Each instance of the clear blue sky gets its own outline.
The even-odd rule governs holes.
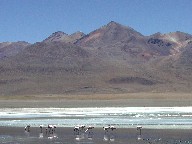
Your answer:
[[[106,24],[111,21],[115,21],[124,25],[129,26],[133,28],[144,35],[149,35],[158,32],[165,33],[177,31],[180,31],[192,34],[192,0],[0,0],[0,42],[9,41],[27,41],[31,43],[41,41],[47,37],[54,32],[58,31],[62,31],[69,34],[73,33],[77,31],[81,31],[87,34],[88,33]]]

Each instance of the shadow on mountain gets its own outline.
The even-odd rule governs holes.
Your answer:
[[[114,84],[133,84],[134,83],[144,85],[153,85],[157,84],[157,82],[143,78],[137,77],[121,77],[117,78],[114,78],[110,80],[109,79],[109,83]]]

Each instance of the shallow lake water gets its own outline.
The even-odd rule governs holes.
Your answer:
[[[29,144],[36,143],[43,144],[48,143],[77,144],[81,144],[124,143],[178,143],[182,144],[188,143],[188,144],[192,143],[190,129],[192,129],[192,107],[105,107],[99,108],[95,107],[91,108],[87,108],[5,108],[0,109],[0,143],[5,144],[23,144],[27,143]],[[79,133],[74,133],[73,128],[77,124],[82,124],[88,126],[90,125],[94,126],[96,130],[86,133],[83,131]],[[45,128],[44,129],[42,134],[38,126],[43,124],[46,128],[48,124],[53,124],[57,125],[57,131],[53,133],[45,133]],[[106,126],[110,124],[116,126],[118,131],[112,131],[105,133],[101,127]],[[138,125],[142,125],[143,129],[143,133],[140,137],[135,129]],[[165,134],[168,130],[175,130],[177,131],[182,130],[185,134],[180,133],[169,132],[169,135]],[[23,130],[26,125],[31,125],[31,131],[29,132]],[[162,132],[156,133],[155,129],[159,130],[162,129]],[[184,132],[189,130],[189,133]]]
[[[37,127],[41,124],[47,125],[50,124],[54,124],[61,127],[72,127],[77,124],[92,125],[96,127],[101,127],[104,125],[112,124],[118,127],[123,128],[133,128],[137,125],[142,125],[147,128],[164,128],[162,129],[169,128],[191,128],[192,122],[192,107],[109,107],[99,108],[95,107],[93,108],[14,108],[10,108],[0,109],[0,126],[10,126],[23,127],[27,125],[31,125],[32,126]]]

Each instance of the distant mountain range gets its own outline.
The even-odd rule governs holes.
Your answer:
[[[20,95],[43,94],[74,94],[111,93],[146,92],[192,92],[192,35],[181,32],[174,32],[166,34],[157,33],[150,36],[145,36],[135,30],[112,21],[106,25],[86,35],[80,31],[70,35],[60,31],[54,33],[41,42],[30,44],[26,42],[6,42],[0,43],[0,95]]]

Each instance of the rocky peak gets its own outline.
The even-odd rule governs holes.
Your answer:
[[[122,26],[122,25],[114,21],[112,21],[108,23],[107,26]]]
[[[69,42],[74,44],[75,43],[79,40],[85,36],[86,35],[82,32],[78,31],[74,33],[69,36],[70,37],[70,41]]]
[[[59,32],[55,32],[52,34],[42,42],[50,42],[57,41],[61,41],[65,39],[68,39],[68,34],[65,33],[61,31],[57,31]]]
[[[70,35],[67,34],[63,32],[59,31],[57,32],[56,32],[52,34],[42,42],[58,42],[56,41],[61,42],[70,43],[74,43],[78,40],[84,36],[85,36],[85,34],[79,31],[74,33]]]
[[[84,36],[86,35],[82,32],[78,31],[79,32],[76,32],[70,35],[70,39],[71,38],[75,40],[76,39],[77,40],[83,37]]]
[[[71,37],[74,36],[81,36],[81,37],[86,35],[82,32],[80,31],[78,31],[70,35]]]
[[[86,46],[90,46],[99,47],[105,45],[122,41],[126,41],[126,40],[134,37],[135,38],[142,37],[142,34],[141,34],[133,29],[129,27],[125,26],[122,25],[116,22],[112,21],[111,22],[104,26],[92,32],[85,36],[80,40],[77,42],[79,45]]]
[[[109,22],[105,27],[108,29],[113,30],[113,29],[120,32],[126,31],[128,33],[139,36],[142,36],[142,34],[136,31],[132,28],[127,26],[125,26],[113,21]]]
[[[58,32],[54,32],[50,37],[52,36],[59,37],[63,36],[67,36],[69,35],[61,31],[56,31]]]

